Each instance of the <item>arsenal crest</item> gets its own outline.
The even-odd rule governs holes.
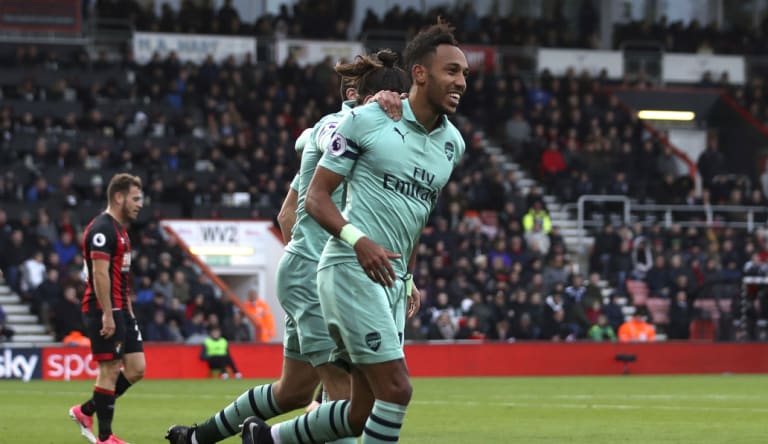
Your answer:
[[[445,154],[448,161],[452,161],[452,160],[454,156],[454,146],[452,142],[446,142],[445,145]]]

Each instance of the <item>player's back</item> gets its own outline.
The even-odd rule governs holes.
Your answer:
[[[299,171],[298,199],[296,213],[296,221],[293,227],[291,240],[285,250],[317,262],[327,240],[330,236],[328,232],[319,225],[305,210],[305,206],[307,191],[315,170],[339,123],[351,109],[350,102],[345,102],[345,106],[338,112],[324,116],[314,127],[311,135],[303,151]],[[331,197],[335,205],[339,208],[343,208],[345,192],[343,184],[335,190]]]

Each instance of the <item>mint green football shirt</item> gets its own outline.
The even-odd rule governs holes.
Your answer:
[[[343,214],[347,221],[357,227],[370,239],[387,249],[401,255],[399,259],[391,261],[398,276],[407,271],[407,262],[426,224],[429,214],[434,208],[439,195],[465,151],[465,144],[458,129],[445,116],[441,117],[436,128],[430,133],[416,120],[408,100],[403,99],[403,118],[397,122],[391,120],[378,104],[371,104],[350,110],[341,121],[319,165],[345,177],[347,193]],[[333,236],[324,247],[317,269],[341,263],[358,262],[353,247]]]
[[[297,155],[301,156],[311,134],[313,128],[306,128],[300,135],[297,139],[294,147]],[[292,181],[290,185],[291,189],[298,192],[299,174],[297,173]]]
[[[295,223],[292,230],[292,238],[285,250],[292,253],[314,261],[318,261],[324,245],[331,235],[306,213],[305,206],[307,191],[317,165],[343,117],[352,110],[355,101],[346,101],[339,112],[327,115],[320,119],[313,128],[304,146],[299,171],[296,178],[298,198]],[[333,202],[339,208],[343,208],[344,187],[340,186],[332,195]]]

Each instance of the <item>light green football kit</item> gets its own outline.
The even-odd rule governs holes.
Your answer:
[[[347,194],[343,212],[345,219],[382,247],[402,256],[391,261],[398,277],[393,288],[385,287],[371,280],[359,264],[354,250],[349,244],[335,237],[329,239],[320,257],[317,280],[322,310],[331,335],[338,347],[332,359],[359,364],[379,363],[403,358],[402,344],[407,300],[404,278],[407,272],[407,263],[441,191],[464,152],[465,145],[460,133],[445,115],[441,117],[436,128],[429,132],[416,120],[408,100],[404,99],[402,120],[392,121],[376,103],[352,109],[340,123],[319,165],[333,172],[345,177]]]
[[[317,292],[317,266],[321,251],[330,235],[305,212],[306,193],[318,162],[322,156],[323,147],[327,146],[337,126],[346,113],[350,111],[354,101],[344,103],[341,111],[323,117],[313,128],[304,146],[299,170],[294,181],[298,195],[295,223],[292,230],[291,239],[279,264],[277,272],[277,293],[279,301],[286,313],[284,343],[284,356],[296,360],[309,362],[314,366],[328,363],[335,344],[329,335],[322,313]],[[332,196],[334,202],[340,209],[343,195],[343,187],[339,187]]]

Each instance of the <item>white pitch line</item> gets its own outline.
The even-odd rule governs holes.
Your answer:
[[[713,394],[690,395],[662,394],[596,394],[550,395],[522,394],[513,394],[511,395],[493,395],[492,398],[497,399],[575,399],[613,399],[664,400],[717,400],[726,401],[731,400],[735,401],[746,400],[764,400],[765,396],[751,395]]]
[[[615,410],[672,410],[679,411],[683,410],[692,411],[742,412],[759,413],[768,413],[768,408],[725,407],[683,406],[655,405],[602,404],[584,403],[586,404],[566,403],[538,403],[516,402],[493,402],[493,403],[470,401],[465,402],[445,401],[424,401],[414,400],[410,404],[433,405],[459,405],[482,406],[509,407],[515,407],[541,409],[542,408],[584,409]]]
[[[726,407],[692,406],[658,405],[644,405],[595,403],[568,403],[550,402],[542,403],[509,401],[495,402],[481,402],[455,399],[451,400],[424,401],[416,399],[410,403],[417,405],[474,406],[488,406],[502,408],[508,407],[542,409],[560,408],[565,409],[630,410],[696,411],[701,412],[710,411],[714,412],[755,413],[768,413],[768,408]],[[184,399],[216,399],[226,401],[234,400],[240,393],[235,393],[228,395],[216,395],[200,393],[195,393],[193,397],[188,393],[143,393],[134,391],[129,394],[129,398],[162,399],[171,399],[175,398]],[[41,392],[25,390],[4,390],[2,394],[35,395],[48,397],[53,396],[81,396],[87,392],[79,391],[51,391]],[[580,398],[581,395],[556,395],[566,399],[608,399],[609,397],[594,396],[593,398]],[[692,396],[688,397],[675,397],[675,395],[666,395],[673,399],[703,399]],[[721,399],[744,399],[728,395],[714,395],[724,397]],[[612,398],[618,400],[626,398],[622,395]],[[523,396],[513,396],[506,399],[523,398]],[[590,397],[594,395],[583,395],[585,397]],[[529,398],[535,399],[534,395]]]

